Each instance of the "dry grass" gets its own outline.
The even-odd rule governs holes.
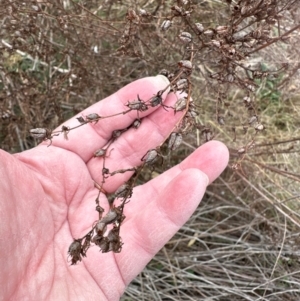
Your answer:
[[[251,113],[245,109],[243,98],[246,92],[240,87],[225,88],[226,95],[218,102],[218,91],[207,78],[207,68],[211,68],[211,52],[205,52],[203,58],[195,63],[197,71],[192,74],[193,99],[200,113],[197,117],[198,129],[188,133],[183,144],[173,156],[174,163],[183,159],[196,147],[206,141],[201,128],[205,126],[212,132],[216,139],[223,141],[229,147],[231,154],[230,166],[240,166],[236,172],[228,168],[220,178],[209,187],[205,198],[191,219],[149,264],[145,270],[131,283],[121,300],[225,300],[296,300],[300,299],[299,231],[300,227],[299,204],[300,194],[299,189],[300,171],[298,166],[300,133],[299,126],[300,101],[299,80],[299,40],[297,32],[290,34],[289,41],[279,41],[244,60],[252,68],[263,65],[268,70],[277,70],[284,62],[290,65],[274,77],[263,78],[257,81],[258,88],[254,94],[256,112],[265,128],[263,132],[256,135],[254,129],[247,124]],[[140,26],[132,29],[133,34],[127,39],[122,36],[129,25],[126,15],[128,8],[138,9],[133,1],[66,1],[25,2],[24,7],[6,0],[0,3],[1,33],[0,49],[3,60],[0,70],[0,147],[13,153],[33,147],[36,143],[29,135],[29,129],[37,127],[53,128],[91,104],[108,95],[132,80],[145,76],[157,74],[163,68],[172,69],[182,57],[183,47],[177,40],[178,34],[189,27],[181,20],[174,24],[172,34],[162,33],[159,29],[162,22],[170,13],[171,1],[162,2],[144,1],[143,8],[156,14],[153,18],[147,17]],[[211,1],[194,2],[196,8],[195,17],[208,27],[225,24],[229,11],[226,1]],[[284,11],[284,16],[277,27],[272,29],[272,35],[277,36],[298,24],[300,19],[296,9]],[[225,125],[218,123],[218,115],[225,116]],[[237,153],[243,147],[248,150],[242,154]],[[282,7],[289,2],[279,1]]]

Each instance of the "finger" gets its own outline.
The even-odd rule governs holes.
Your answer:
[[[223,143],[216,141],[211,141],[206,143],[197,149],[182,162],[150,181],[146,184],[135,188],[132,201],[128,205],[126,208],[126,214],[128,217],[132,216],[142,208],[146,206],[149,201],[155,199],[156,195],[160,193],[170,182],[175,177],[187,169],[196,168],[207,174],[209,184],[212,182],[218,177],[228,164],[229,154],[227,147]],[[135,196],[143,196],[141,197],[134,198]]]
[[[130,111],[131,112],[100,120],[96,123],[89,123],[73,130],[68,133],[68,140],[65,140],[62,135],[53,138],[53,145],[59,147],[72,151],[78,155],[86,162],[92,158],[93,154],[91,150],[103,147],[111,137],[113,131],[119,129],[123,129],[129,126],[137,117],[137,110]],[[126,111],[129,108],[125,105],[130,101],[137,100],[137,94],[143,100],[148,100],[166,87],[170,83],[166,77],[159,75],[161,76],[143,78],[129,84],[118,91],[114,94],[91,106],[82,112],[77,116],[64,123],[64,126],[72,128],[80,124],[76,118],[76,117],[85,116],[92,113],[96,113],[101,116],[108,116]],[[142,117],[150,114],[159,107],[149,107],[148,111],[139,112],[139,116]],[[162,96],[163,100],[164,100],[167,94],[167,90]],[[42,144],[48,144],[47,141]]]
[[[174,115],[174,111],[170,109],[166,111],[162,106],[160,108],[143,119],[141,124],[138,129],[131,128],[120,136],[111,146],[107,157],[105,157],[105,168],[108,168],[110,172],[123,169],[126,169],[138,166],[142,163],[141,159],[147,152],[149,150],[153,149],[162,143],[169,134],[173,131],[176,124],[182,115],[181,111]],[[107,178],[104,187],[107,192],[112,192],[127,181],[129,179],[133,172],[128,172],[124,173],[119,173],[111,177]],[[92,158],[87,164],[92,177],[96,182],[100,183],[102,179],[103,158]],[[165,105],[170,106],[174,105],[178,98],[179,97],[172,93],[166,97]]]
[[[203,146],[196,151],[189,157],[177,166],[144,185],[139,187],[140,191],[134,191],[134,196],[132,200],[125,208],[125,214],[127,218],[122,226],[121,235],[125,243],[123,250],[117,257],[122,267],[122,274],[131,278],[138,274],[152,257],[180,228],[190,217],[197,207],[204,194],[207,184],[214,180],[224,169],[228,162],[228,150],[223,144],[216,141],[213,141]],[[207,154],[208,150],[211,154]]]
[[[197,169],[189,169],[184,171],[173,179],[157,197],[146,206],[135,213],[136,217],[132,219],[127,223],[122,226],[121,233],[124,243],[122,252],[116,256],[118,261],[123,278],[128,283],[141,271],[152,258],[189,218],[195,210],[204,194],[207,183],[207,176]]]

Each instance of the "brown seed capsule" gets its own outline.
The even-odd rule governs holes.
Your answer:
[[[89,234],[87,235],[86,236],[84,242],[81,249],[81,255],[85,257],[86,257],[86,253],[90,246],[92,236],[93,235]]]
[[[255,130],[260,131],[261,131],[265,128],[264,127],[261,123],[259,123],[255,126]]]
[[[110,242],[109,245],[109,251],[111,251],[115,253],[119,253],[121,252],[123,243],[122,243],[121,239],[117,242]]]
[[[227,81],[231,83],[234,82],[235,78],[233,74],[227,74]]]
[[[202,24],[200,23],[195,23],[196,28],[199,34],[203,33],[204,32],[204,28]]]
[[[114,130],[112,134],[112,138],[117,138],[121,136],[122,132],[122,130]]]
[[[170,136],[169,142],[168,143],[168,147],[170,150],[174,150],[181,144],[182,140],[182,135],[179,133],[173,132]]]
[[[213,30],[209,29],[208,29],[204,31],[203,34],[209,37],[213,36],[214,32]]]
[[[242,148],[241,148],[238,150],[238,154],[244,154],[246,150],[243,146]]]
[[[61,129],[64,135],[64,139],[67,140],[68,140],[68,134],[70,130],[70,128],[66,126],[63,125]]]
[[[119,198],[126,197],[126,194],[129,198],[130,197],[132,193],[131,190],[130,186],[128,184],[124,184],[118,188],[115,192],[114,194],[116,198]]]
[[[46,138],[47,134],[47,129],[43,128],[34,128],[36,129],[31,129],[30,132],[31,136],[36,139],[42,139]]]
[[[252,10],[253,9],[251,5],[247,6],[243,6],[241,9],[241,15],[243,16],[250,13]]]
[[[168,77],[169,73],[169,71],[165,69],[163,69],[158,73],[165,76],[166,77]]]
[[[106,224],[110,224],[117,220],[118,215],[116,211],[117,210],[110,209],[112,210],[109,210],[105,217],[104,217],[99,221]]]
[[[72,256],[77,253],[80,252],[81,246],[81,241],[79,240],[74,240],[69,247],[68,252],[68,253]]]
[[[221,125],[224,125],[225,123],[224,117],[222,116],[218,116],[217,121],[218,119],[218,123]]]
[[[108,174],[110,173],[108,168],[104,168],[106,167],[102,168],[102,173],[103,175]]]
[[[186,88],[187,88],[187,79],[181,79],[177,81],[176,84],[176,89],[178,90],[182,90]]]
[[[177,15],[181,15],[182,13],[182,8],[178,7],[180,6],[175,5],[172,7],[170,8],[178,13]]]
[[[90,113],[92,114],[88,114],[86,117],[87,120],[90,121],[98,121],[101,117],[96,113]]]
[[[106,153],[106,149],[99,149],[94,152],[94,157],[103,157]]]
[[[161,95],[157,94],[159,95],[157,95],[152,98],[151,97],[150,104],[153,108],[154,107],[162,103],[162,99]]]
[[[142,157],[141,161],[145,161],[143,162],[148,163],[150,164],[153,163],[156,158],[157,158],[158,154],[158,153],[155,149],[151,149],[153,150],[150,150]]]
[[[190,43],[192,40],[192,35],[188,32],[182,32],[181,34],[180,32],[179,39],[184,43]]]
[[[216,30],[219,35],[227,33],[228,29],[228,26],[218,26],[217,25]]]
[[[71,257],[72,257],[71,261],[71,265],[73,265],[77,263],[79,261],[81,261],[81,241],[79,240],[74,240],[69,247],[68,252]]]
[[[107,238],[109,242],[118,242],[120,240],[119,231],[117,228],[114,228],[110,230],[107,235]]]
[[[169,20],[164,20],[161,25],[161,30],[165,31],[169,29],[172,24],[173,23]]]
[[[141,120],[140,119],[136,119],[136,121],[135,119],[132,125],[132,127],[135,127],[133,128],[138,129],[139,128],[141,124]]]
[[[127,103],[126,106],[133,110],[144,111],[146,111],[148,108],[146,104],[142,101],[141,101],[138,96],[138,100],[137,100],[130,102]]]
[[[221,42],[217,40],[211,40],[211,45],[217,48],[220,48],[221,46]]]
[[[99,219],[101,219],[104,211],[104,209],[99,205],[96,206],[96,211],[99,212]]]
[[[178,62],[178,66],[181,68],[189,70],[192,70],[192,66],[193,68],[191,61],[187,60],[182,60]]]
[[[139,11],[139,15],[142,16],[147,16],[148,14],[146,10],[140,8]]]
[[[253,123],[257,122],[258,119],[256,115],[253,115],[249,120],[249,122],[248,123],[252,125]]]
[[[82,124],[86,122],[82,116],[78,117],[76,119]]]
[[[232,56],[236,53],[236,51],[234,47],[229,47],[228,50],[229,55]]]
[[[187,98],[183,97],[183,98],[178,99],[175,104],[175,113],[179,111],[181,111],[185,109],[187,104]]]
[[[104,253],[105,253],[109,251],[109,242],[107,238],[105,237],[103,237],[98,243],[97,245],[99,246],[103,254]]]
[[[103,236],[106,231],[107,227],[107,224],[102,221],[98,221],[100,222],[97,222],[95,229],[97,234],[100,236]]]

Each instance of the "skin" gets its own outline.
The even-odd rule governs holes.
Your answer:
[[[228,150],[222,143],[214,141],[204,144],[178,165],[172,168],[145,184],[135,188],[131,200],[125,207],[126,218],[121,227],[121,236],[124,243],[121,253],[100,253],[98,247],[94,246],[89,249],[86,257],[79,264],[71,266],[67,259],[68,248],[73,239],[81,237],[86,234],[98,216],[95,210],[95,201],[98,191],[94,186],[93,180],[101,183],[102,158],[93,158],[93,152],[106,144],[113,130],[127,128],[137,116],[136,110],[127,114],[101,120],[97,123],[85,125],[69,133],[67,142],[62,135],[53,138],[52,146],[48,147],[49,140],[30,150],[13,155],[0,150],[0,215],[1,219],[0,234],[0,300],[118,300],[131,280],[135,277],[190,217],[198,206],[208,184],[215,180],[228,164]],[[131,129],[121,135],[114,143],[105,163],[111,171],[135,166],[141,163],[141,159],[146,152],[160,144],[173,129],[181,114],[158,106],[138,114],[144,118],[139,129]],[[167,79],[162,76],[141,79],[128,85],[109,97],[82,112],[82,117],[93,112],[105,116],[126,110],[125,104],[130,100],[137,99],[137,94],[145,101],[168,85]],[[113,192],[131,176],[128,172],[116,175],[107,180],[104,187],[107,192]],[[174,105],[178,96],[164,93],[163,98],[166,105]],[[75,117],[63,124],[70,127],[80,124]],[[107,201],[102,193],[99,204],[107,210]]]

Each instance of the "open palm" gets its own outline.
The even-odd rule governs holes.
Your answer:
[[[124,243],[121,253],[100,253],[98,247],[91,247],[82,262],[72,267],[67,260],[67,249],[74,238],[81,237],[90,230],[93,223],[97,218],[95,207],[95,198],[98,192],[92,181],[101,182],[102,158],[93,158],[93,151],[105,146],[113,131],[128,127],[136,117],[136,112],[101,120],[96,124],[87,124],[69,133],[69,141],[64,140],[62,136],[55,137],[50,148],[45,142],[33,149],[13,156],[0,150],[0,216],[1,220],[0,233],[0,292],[0,300],[118,300],[128,284],[188,219],[197,207],[205,191],[208,181],[212,182],[224,169],[228,161],[228,151],[224,145],[216,141],[206,143],[181,163],[146,184],[135,188],[131,199],[124,212],[126,218],[121,227],[121,236]],[[128,130],[115,140],[111,151],[106,159],[106,164],[110,170],[133,167],[139,165],[144,154],[161,143],[172,130],[180,115],[159,107],[142,113],[143,120],[140,128]],[[161,76],[139,80],[128,85],[116,93],[82,112],[83,116],[93,112],[105,116],[124,111],[124,105],[130,100],[136,99],[138,93],[142,99],[148,99],[166,86],[167,81]],[[113,192],[130,177],[129,173],[122,173],[107,179],[105,186],[106,192]],[[166,105],[173,105],[177,97],[170,93],[165,100]],[[74,118],[65,123],[66,126],[77,126],[79,121]],[[107,210],[107,203],[103,196],[100,201],[102,206]]]

